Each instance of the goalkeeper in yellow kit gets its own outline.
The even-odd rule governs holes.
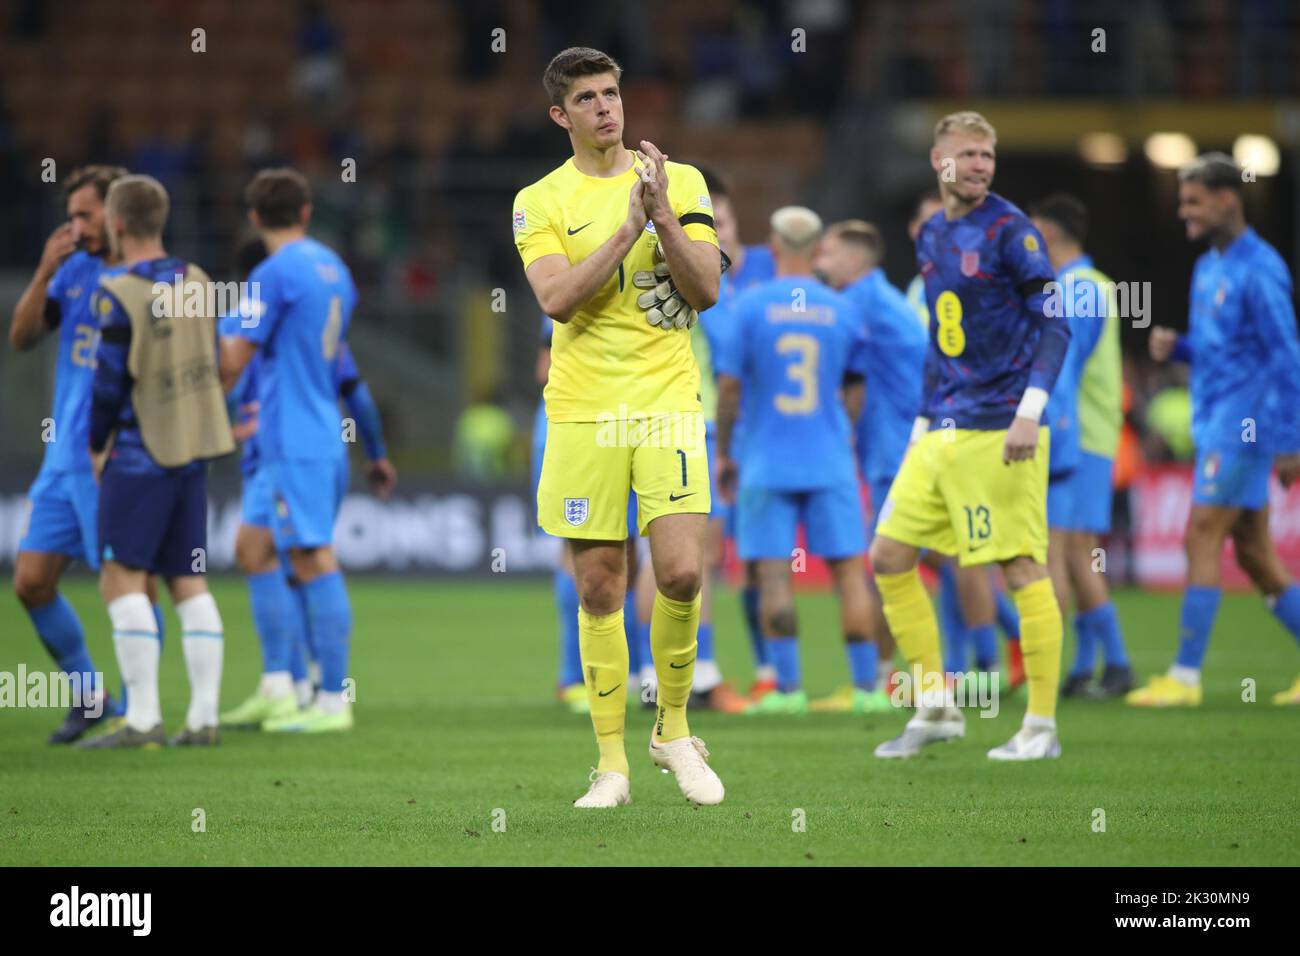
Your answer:
[[[631,802],[624,738],[629,660],[622,619],[627,572],[624,546],[629,491],[637,492],[639,532],[648,535],[657,589],[651,620],[651,643],[658,682],[658,705],[648,747],[654,763],[673,773],[685,797],[698,804],[718,804],[725,793],[702,741],[690,735],[685,711],[693,679],[706,522],[710,509],[709,474],[699,393],[699,371],[691,350],[689,327],[718,297],[722,265],[708,191],[698,170],[673,162],[646,140],[636,152],[624,147],[619,65],[607,55],[591,48],[570,48],[556,55],[543,74],[553,121],[568,132],[574,156],[551,173],[520,191],[513,206],[513,232],[528,281],[543,311],[555,320],[551,369],[545,392],[548,432],[538,492],[539,523],[545,531],[570,541],[580,599],[579,639],[585,684],[601,756],[588,792],[574,803],[581,808],[613,807]]]

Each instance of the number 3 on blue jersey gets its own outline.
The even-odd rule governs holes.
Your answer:
[[[781,335],[776,342],[776,351],[782,355],[797,354],[797,359],[787,367],[787,376],[800,387],[797,395],[778,393],[774,399],[777,410],[786,415],[805,415],[814,413],[819,406],[818,379],[817,375],[820,355],[820,342],[811,335],[791,332]]]

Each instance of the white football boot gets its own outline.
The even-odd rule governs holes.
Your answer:
[[[960,710],[953,705],[942,708],[920,708],[915,716],[910,719],[900,736],[876,746],[874,753],[876,757],[884,759],[908,758],[917,755],[926,744],[963,738],[965,731],[965,720]]]
[[[572,804],[577,808],[611,808],[631,803],[629,778],[617,772],[607,772],[601,773],[593,769],[590,776],[591,784],[587,792]]]
[[[993,760],[1004,761],[1023,761],[1056,758],[1060,756],[1061,749],[1055,728],[1033,727],[1022,727],[1007,743],[988,751],[988,757]]]
[[[723,802],[725,790],[720,778],[707,764],[709,752],[699,737],[685,737],[663,744],[657,743],[652,730],[649,748],[650,755],[655,764],[665,771],[673,774],[683,795],[691,802],[702,805],[716,805]]]

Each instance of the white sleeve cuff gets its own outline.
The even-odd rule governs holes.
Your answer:
[[[1035,421],[1039,421],[1045,409],[1049,397],[1046,391],[1037,387],[1029,387],[1024,392],[1016,413],[1017,417],[1029,418]]]
[[[914,421],[912,432],[909,442],[917,442],[929,429],[929,419],[924,417],[918,416]]]

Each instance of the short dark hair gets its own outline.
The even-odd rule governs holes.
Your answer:
[[[1071,238],[1081,245],[1085,242],[1088,228],[1088,217],[1087,208],[1081,200],[1071,194],[1063,193],[1054,193],[1032,204],[1029,211],[1031,217],[1044,219],[1054,223]]]
[[[299,171],[286,167],[262,169],[253,178],[244,189],[244,200],[247,206],[256,212],[263,228],[283,228],[300,224],[302,207],[311,203],[311,191],[308,181]]]
[[[1213,151],[1202,154],[1179,170],[1178,177],[1180,182],[1193,182],[1200,183],[1212,190],[1231,189],[1240,196],[1244,193],[1242,170],[1229,155],[1222,152]]]
[[[101,165],[95,164],[81,167],[73,170],[64,185],[64,193],[67,198],[87,185],[93,185],[101,201],[105,199],[109,187],[114,181],[128,175],[128,170],[122,166]]]
[[[885,247],[883,237],[878,228],[871,223],[858,219],[854,219],[833,223],[826,232],[841,241],[855,245],[866,252],[874,262],[880,262],[884,257]]]
[[[696,163],[695,166],[702,176],[711,199],[716,200],[729,198],[730,194],[729,185],[726,179],[716,170],[706,165]]]
[[[547,94],[553,104],[563,108],[565,98],[573,81],[581,77],[609,72],[614,74],[616,81],[621,77],[622,69],[612,57],[598,50],[587,47],[570,47],[555,55],[547,66],[543,76],[543,84]]]

